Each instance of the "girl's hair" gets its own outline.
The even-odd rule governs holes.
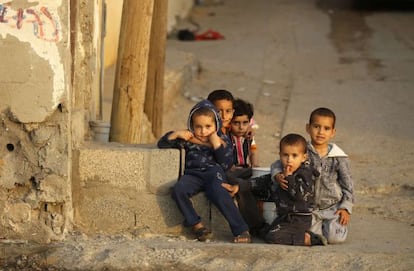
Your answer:
[[[318,108],[313,111],[312,112],[310,116],[309,123],[310,124],[312,124],[314,120],[315,117],[318,116],[329,117],[333,119],[333,128],[335,128],[336,118],[336,117],[333,111],[327,108],[321,107],[319,108]]]
[[[241,99],[236,99],[234,102],[234,113],[233,118],[239,116],[247,115],[249,120],[253,117],[253,105]]]
[[[297,145],[302,147],[303,153],[306,153],[307,151],[307,144],[306,139],[302,136],[298,134],[290,133],[292,134],[288,134],[285,136],[280,140],[279,149],[282,150],[282,147],[287,145],[289,146],[293,146]]]
[[[208,96],[207,99],[214,104],[218,100],[228,100],[232,102],[232,103],[234,102],[234,98],[232,94],[228,91],[223,89],[213,90]]]

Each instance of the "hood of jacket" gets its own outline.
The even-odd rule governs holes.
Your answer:
[[[339,147],[334,143],[330,143],[330,150],[328,154],[328,157],[348,157],[348,155]]]
[[[348,155],[339,147],[334,143],[329,143],[328,146],[328,152],[327,157],[348,157]],[[309,141],[308,144],[308,150],[316,154],[317,154],[317,152],[313,146]]]
[[[220,136],[222,134],[221,130],[222,124],[221,118],[217,110],[213,104],[208,100],[204,99],[196,104],[190,111],[187,122],[187,127],[189,131],[194,132],[192,120],[192,117],[195,111],[201,108],[206,108],[210,110],[214,113],[215,117],[216,127],[217,134]]]

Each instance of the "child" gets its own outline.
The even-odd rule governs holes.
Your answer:
[[[311,139],[308,148],[309,159],[315,166],[320,173],[320,175],[315,184],[315,209],[313,213],[313,218],[311,231],[317,234],[322,234],[327,238],[329,243],[341,243],[345,241],[347,236],[348,231],[347,226],[349,222],[354,200],[353,189],[353,182],[350,171],[350,164],[348,156],[335,144],[329,142],[335,135],[336,131],[335,127],[336,117],[333,111],[327,108],[317,108],[311,113],[309,122],[306,126],[306,130]],[[282,171],[280,164],[274,163],[271,167],[271,173],[274,179],[278,181],[281,188],[286,190],[286,181],[283,173],[277,173]]]
[[[251,234],[256,235],[265,223],[258,205],[258,199],[251,193],[247,179],[251,176],[251,167],[258,167],[257,147],[253,136],[247,138],[247,135],[253,115],[253,106],[241,99],[236,99],[234,102],[234,114],[231,121],[229,135],[233,144],[234,165],[227,173],[227,175],[230,183],[240,187],[239,188],[235,196],[238,203],[239,210],[249,227]]]
[[[238,168],[237,170],[233,167],[225,172],[229,183],[223,183],[222,186],[229,192],[232,197],[235,196],[238,203],[239,210],[249,227],[251,233],[254,233],[260,229],[264,225],[264,220],[258,209],[256,198],[251,193],[247,186],[247,182],[243,180],[251,177],[252,173],[251,167],[243,168]],[[233,96],[229,91],[222,89],[212,91],[209,95],[207,99],[212,102],[219,112],[223,122],[222,132],[230,137],[231,123],[235,111],[234,106],[235,100]],[[253,137],[251,128],[249,124],[245,133],[246,140],[251,140],[248,138]]]
[[[233,105],[234,101],[234,97],[233,96],[229,91],[222,89],[212,91],[208,96],[207,99],[208,100],[215,106],[219,113],[222,121],[222,132],[227,135],[230,128],[230,124],[233,117],[234,109]]]
[[[219,210],[227,220],[234,236],[233,242],[238,243],[250,243],[251,239],[248,231],[248,227],[241,216],[229,193],[221,185],[225,180],[225,172],[232,164],[232,146],[227,137],[221,133],[221,120],[213,104],[205,99],[194,106],[190,112],[187,124],[189,130],[174,131],[166,133],[158,142],[158,147],[163,148],[184,148],[186,153],[184,174],[174,186],[172,196],[185,219],[184,225],[192,228],[193,231],[199,241],[205,241],[211,238],[211,232],[202,224],[201,219],[195,210],[191,201],[191,197],[204,190],[206,196]]]
[[[248,131],[249,133],[249,128],[253,115],[253,106],[241,99],[236,99],[234,102],[234,112],[233,117],[230,123],[230,128],[229,135],[231,139],[233,144],[234,166],[239,168],[254,167],[258,167],[257,148],[254,138],[246,138]]]
[[[234,102],[235,100],[233,96],[229,91],[222,89],[212,91],[207,98],[211,103],[213,103],[216,108],[219,112],[222,120],[222,132],[227,135],[231,128],[231,121],[233,117],[234,111]],[[246,137],[250,139],[254,136],[254,130],[250,124],[247,128]]]
[[[307,144],[305,138],[297,134],[288,134],[281,139],[280,144],[280,162],[283,168],[283,173],[287,182],[287,189],[276,189],[272,196],[276,204],[278,215],[263,238],[269,243],[292,245],[326,245],[326,239],[309,231],[312,220],[312,213],[314,202],[314,178],[320,174],[312,167],[307,159]]]

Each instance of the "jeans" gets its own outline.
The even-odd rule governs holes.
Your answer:
[[[191,197],[203,191],[205,192],[205,195],[210,202],[215,205],[225,218],[229,224],[232,232],[235,237],[248,230],[248,226],[243,219],[237,207],[227,190],[222,187],[221,184],[223,182],[224,172],[220,171],[215,168],[212,168],[205,171],[192,172],[191,174],[184,174],[174,186],[172,196],[185,219],[184,225],[189,226],[193,226],[202,220],[195,210],[191,201]]]

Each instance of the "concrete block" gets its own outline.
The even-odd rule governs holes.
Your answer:
[[[88,142],[79,152],[79,180],[81,186],[86,186],[91,182],[98,182],[104,184],[109,184],[115,187],[132,189],[136,191],[158,193],[165,193],[173,184],[178,178],[179,164],[179,151],[172,149],[159,149],[154,145],[127,145],[116,143],[110,143]]]
[[[172,149],[159,149],[153,145],[125,145],[117,143],[110,143],[88,142],[73,159],[78,159],[78,170],[73,174],[74,182],[73,190],[74,214],[74,221],[76,226],[86,233],[102,233],[111,234],[133,229],[142,229],[154,233],[173,233],[178,234],[183,231],[190,231],[182,226],[183,218],[171,196],[171,189],[177,180],[179,171],[179,151]],[[211,208],[203,192],[192,198],[193,203],[204,224],[208,225],[214,232],[230,232],[228,224],[220,213],[213,205]]]
[[[154,194],[161,195],[169,195],[171,187],[175,184],[179,176],[179,151],[175,149],[153,149],[148,155],[148,164],[146,168],[146,172],[147,174],[146,178],[148,186],[149,191]]]
[[[74,222],[86,232],[100,232],[113,233],[136,227],[148,228],[155,232],[167,232],[181,223],[182,219],[170,196],[170,189],[177,180],[179,171],[179,151],[171,149],[159,149],[153,145],[129,145],[114,143],[87,142],[73,158],[78,160],[75,165],[73,193],[74,207]]]
[[[136,228],[145,229],[155,233],[179,232],[182,218],[171,197],[165,196],[158,196],[153,194],[143,193],[111,186],[95,186],[82,189],[81,194],[82,201],[75,209],[75,220],[77,225],[87,233],[116,233]]]

